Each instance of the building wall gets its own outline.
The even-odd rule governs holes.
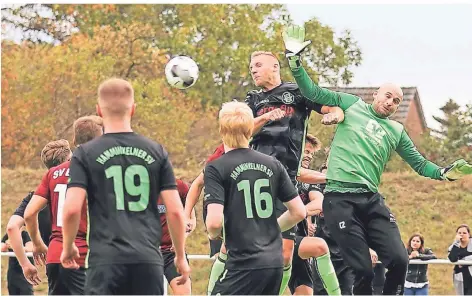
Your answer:
[[[405,121],[404,125],[409,135],[412,139],[414,141],[418,140],[422,133],[424,133],[424,129],[421,123],[422,122],[418,108],[418,106],[415,99],[410,101],[410,105],[408,111],[407,117]]]

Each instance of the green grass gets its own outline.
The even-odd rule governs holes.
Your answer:
[[[385,173],[380,190],[387,199],[387,203],[397,218],[402,233],[402,237],[405,242],[413,232],[420,232],[425,236],[426,246],[431,247],[439,258],[446,258],[448,247],[455,237],[455,227],[462,223],[470,223],[470,212],[472,208],[472,178],[449,183],[430,180],[418,176],[413,173]],[[5,231],[6,223],[16,207],[29,190],[35,189],[42,177],[43,170],[20,169],[12,170],[2,168],[2,236]],[[454,294],[452,283],[452,265],[429,265],[430,294],[438,295]],[[187,254],[208,254],[209,247],[201,216],[201,202],[197,207],[197,228],[187,241]],[[208,274],[211,266],[211,261],[191,260],[192,294],[205,294]],[[176,175],[188,181],[198,175],[199,170],[187,171],[176,169]],[[2,258],[2,294],[7,294],[6,276],[7,258]],[[41,271],[42,284],[35,288],[36,294],[47,294],[46,278],[43,267]]]

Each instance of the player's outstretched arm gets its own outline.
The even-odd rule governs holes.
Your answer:
[[[25,210],[24,217],[26,228],[33,244],[33,255],[36,265],[41,265],[46,264],[46,256],[48,248],[43,241],[40,235],[39,227],[38,222],[38,215],[41,210],[47,205],[47,199],[44,198],[38,195],[33,195]]]
[[[291,72],[297,83],[303,96],[312,101],[323,105],[338,106],[345,110],[355,103],[359,98],[349,94],[333,92],[334,91],[319,87],[309,76],[301,64],[301,54],[306,47],[312,42],[308,41],[305,41],[305,30],[303,26],[292,25],[284,28],[283,35],[283,39],[286,51],[286,55]]]
[[[451,181],[459,179],[467,175],[472,175],[472,165],[467,163],[464,159],[455,161],[454,163],[444,168],[441,167],[424,158],[417,150],[417,149],[407,134],[403,129],[399,144],[396,150],[397,152],[419,175],[433,179],[440,180],[447,180]]]
[[[300,167],[300,174],[297,178],[297,180],[304,183],[313,184],[319,184],[326,183],[326,175],[323,173],[314,170],[308,169],[302,167],[301,169]]]
[[[203,189],[204,185],[204,175],[202,171],[197,178],[193,181],[190,187],[186,197],[184,210],[187,221],[192,221],[192,212],[199,199],[199,197]]]
[[[287,202],[284,203],[288,210],[277,219],[279,226],[283,232],[293,227],[302,220],[306,218],[307,214],[306,209],[300,197],[296,195],[296,197]]]

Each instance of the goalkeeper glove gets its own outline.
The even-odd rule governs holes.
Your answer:
[[[463,177],[467,175],[471,175],[472,173],[472,165],[468,163],[463,159],[459,159],[461,160],[457,160],[452,164],[446,167],[441,170],[441,177],[443,180],[454,181]]]
[[[283,33],[283,39],[285,46],[286,52],[286,56],[288,60],[290,69],[295,69],[301,67],[300,60],[300,55],[303,51],[311,42],[310,40],[304,42],[305,36],[305,28],[302,26],[290,25],[292,26],[285,27]]]

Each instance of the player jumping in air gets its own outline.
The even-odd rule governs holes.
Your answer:
[[[427,160],[419,153],[404,129],[403,125],[388,118],[395,113],[403,99],[402,89],[395,84],[384,84],[373,94],[374,100],[372,104],[368,104],[358,97],[345,93],[335,92],[319,87],[309,77],[300,62],[300,54],[311,42],[304,40],[304,27],[290,26],[284,29],[283,37],[290,69],[303,95],[314,103],[339,107],[344,111],[345,120],[338,125],[331,147],[323,207],[325,219],[330,233],[340,248],[343,257],[355,272],[354,294],[372,295],[371,283],[373,276],[371,257],[369,251],[369,246],[377,252],[379,259],[388,270],[383,291],[386,296],[403,292],[408,262],[408,257],[402,241],[395,217],[386,205],[384,199],[378,191],[381,175],[391,155],[395,150],[419,175],[439,180],[455,180],[472,173],[472,166],[463,160],[459,160],[448,166],[443,168]]]

